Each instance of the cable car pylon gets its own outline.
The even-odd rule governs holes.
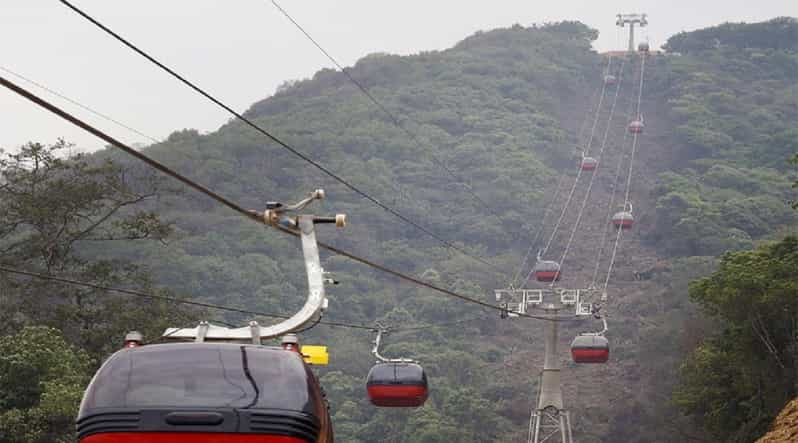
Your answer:
[[[539,388],[536,407],[531,413],[529,443],[539,443],[551,441],[557,441],[557,436],[562,443],[573,443],[573,439],[569,412],[564,406],[561,385],[561,370],[557,355],[558,321],[548,320],[545,326],[545,343],[544,366],[540,373]],[[556,318],[557,309],[545,309],[552,312]]]
[[[530,416],[528,443],[554,442],[573,443],[570,412],[566,409],[563,401],[557,345],[558,337],[558,326],[560,322],[581,320],[593,317],[600,318],[599,313],[602,304],[594,304],[590,302],[598,293],[596,289],[571,289],[547,287],[546,289],[517,289],[513,288],[494,290],[495,296],[503,310],[502,318],[517,317],[531,310],[538,310],[544,313],[538,318],[546,321],[545,328],[545,345],[544,364],[540,374],[538,396]],[[579,334],[574,343],[587,337],[593,340],[601,341],[605,345],[599,350],[589,349],[590,354],[605,350],[608,356],[609,348],[603,335],[607,328],[603,317],[604,329],[600,332]],[[579,357],[586,352],[580,348],[576,348],[572,350],[576,363],[583,363]]]
[[[647,14],[617,14],[616,25],[622,28],[628,23],[630,30],[628,51],[631,53],[635,52],[634,37],[635,24],[644,27],[648,25]]]

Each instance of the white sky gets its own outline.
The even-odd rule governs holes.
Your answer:
[[[450,47],[475,31],[550,21],[579,20],[602,32],[596,46],[599,50],[622,48],[626,39],[615,25],[615,13],[648,12],[650,25],[640,35],[657,47],[677,31],[698,29],[727,21],[760,21],[779,16],[798,16],[798,0],[561,0],[543,1],[497,0],[487,1],[421,0],[385,1],[375,0],[277,0],[280,4],[346,67],[370,52],[407,54]],[[270,0],[141,0],[137,1],[73,0],[76,5],[241,112],[254,102],[268,96],[285,80],[311,77],[320,68],[333,66],[272,5]],[[204,132],[217,129],[229,116],[82,19],[56,0],[0,0],[0,66],[28,77],[158,139],[177,129],[196,128]],[[103,143],[3,89],[0,93],[0,148],[12,149],[30,140],[49,142],[61,136],[87,150],[99,149]],[[31,89],[129,143],[144,143],[148,140],[105,121],[0,71],[1,75]]]

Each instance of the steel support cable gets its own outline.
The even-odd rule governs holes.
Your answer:
[[[375,98],[373,94],[344,67],[315,39],[283,8],[274,0],[270,2],[325,56],[347,77],[349,81],[355,85],[363,94],[391,120],[392,124],[405,133],[419,148],[423,148],[423,143],[419,140],[418,136],[401,123],[400,119],[385,106]],[[493,208],[473,190],[472,186],[460,177],[431,151],[423,150],[428,153],[435,162],[437,164],[458,183],[462,183],[471,196],[492,213],[497,219],[501,220],[501,218]]]
[[[290,315],[272,313],[260,311],[196,301],[183,298],[172,297],[135,290],[114,287],[45,274],[8,267],[0,264],[0,272],[22,275],[34,278],[68,284],[75,286],[79,286],[137,297],[170,302],[174,303],[230,312],[244,314],[255,315],[263,317],[283,319],[289,318]],[[336,326],[357,329],[373,329],[372,326],[330,321],[321,321],[318,323],[330,326]]]
[[[448,241],[411,219],[392,207],[385,204],[333,172],[326,167],[291,146],[259,125],[255,123],[181,75],[142,50],[121,36],[66,0],[59,0],[65,5],[82,17],[111,36],[118,41],[174,77],[179,81],[229,113],[236,118],[299,158],[315,167],[344,186],[397,218],[430,236],[448,248],[458,252],[493,269],[498,272],[505,273],[504,269],[480,257],[474,255]]]
[[[624,211],[629,203],[631,187],[631,182],[633,174],[634,159],[637,149],[639,134],[634,132],[633,136],[629,167],[627,176],[624,203]],[[617,251],[622,237],[623,229],[618,228],[608,269],[604,283],[603,288],[605,294],[609,283],[617,255]],[[647,57],[643,54],[641,63],[639,88],[636,111],[637,118],[640,118],[645,71],[646,61]]]
[[[275,0],[270,0],[273,5],[288,20],[331,62],[378,108],[388,117],[392,124],[402,131],[424,152],[429,154],[433,161],[451,177],[457,183],[461,183],[469,194],[486,210],[492,214],[498,221],[502,222],[502,218],[496,209],[484,199],[478,195],[471,184],[462,178],[443,161],[430,150],[423,149],[424,145],[415,133],[409,130],[394,113],[374,97],[374,95],[343,66],[300,24]],[[523,235],[523,225],[516,234],[515,244],[519,243]],[[512,281],[517,280],[517,274],[522,271],[520,269]],[[524,262],[528,259],[528,252]],[[584,126],[588,123],[586,118]],[[536,238],[533,243],[537,242]]]
[[[1,70],[11,75],[37,87],[72,104],[81,108],[97,116],[118,126],[149,140],[155,143],[160,143],[160,140],[143,133],[107,115],[93,109],[50,88],[38,82],[0,65],[0,70]]]
[[[565,180],[566,174],[562,173],[559,178],[552,198],[545,207],[544,213],[535,236],[529,246],[520,266],[514,275],[510,285],[511,288],[515,288],[515,284],[528,263],[532,252],[536,246],[545,226],[549,213],[556,202],[563,184]]]
[[[597,164],[593,171],[575,221],[565,247],[558,263],[561,269],[564,265],[566,259],[571,247],[576,234],[579,230],[580,224],[594,185],[596,177],[598,176],[602,163],[602,158],[605,150],[613,120],[623,80],[623,72],[625,65],[625,60],[621,64],[615,92],[607,120],[607,124],[604,133],[599,152],[597,156]],[[549,286],[553,287],[556,285],[558,279],[554,279]],[[619,159],[619,163],[622,163],[622,159]]]
[[[514,288],[518,279],[528,263],[529,258],[546,226],[546,221],[551,210],[557,201],[567,174],[562,172],[558,180],[552,199],[546,206],[544,210],[544,215],[540,223],[534,238],[526,252],[521,264],[515,274],[509,287]],[[584,117],[576,140],[581,144],[590,120],[590,115],[588,112]],[[600,87],[595,89],[588,103],[593,103],[599,95],[602,88]],[[524,283],[525,285],[529,278],[527,277]]]
[[[597,283],[601,260],[604,255],[609,231],[605,223],[610,223],[613,212],[614,204],[623,167],[625,160],[625,148],[627,144],[629,133],[626,125],[632,120],[635,107],[634,97],[630,95],[630,98],[626,115],[627,119],[623,127],[623,136],[619,147],[621,157],[617,166],[607,207],[607,212],[605,218],[601,220],[603,232],[598,250],[590,287],[595,287]]]
[[[205,308],[243,314],[254,315],[262,317],[282,319],[290,318],[291,315],[271,313],[261,311],[197,301],[129,289],[115,287],[45,274],[0,265],[0,272],[2,272],[62,283],[131,296]],[[390,332],[412,332],[426,329],[443,328],[474,321],[485,320],[483,316],[450,322],[395,328],[390,328]],[[320,320],[315,324],[353,329],[374,330],[375,326],[335,321]],[[214,321],[230,326],[234,325],[218,320]]]
[[[177,180],[246,217],[262,224],[263,220],[259,215],[216,193],[128,146],[116,139],[30,92],[20,87],[0,76],[0,84],[41,107],[98,137],[106,142],[139,159],[148,165]],[[319,247],[399,278],[442,294],[498,311],[502,312],[503,308],[458,293],[432,284],[384,266],[322,242],[317,242]],[[278,226],[276,229],[298,238],[300,234]],[[548,317],[540,316],[523,315],[524,318],[549,319]]]
[[[580,164],[575,178],[563,208],[551,234],[543,250],[541,251],[541,255],[545,255],[551,245],[564,218],[574,194],[580,178],[582,174],[582,169]],[[589,152],[595,132],[596,127],[598,122],[606,91],[606,83],[602,78],[602,85],[599,100],[596,108],[594,121],[593,124],[586,148],[582,150],[583,157]],[[608,69],[611,64],[612,56],[608,57]],[[528,280],[529,276],[525,279]]]

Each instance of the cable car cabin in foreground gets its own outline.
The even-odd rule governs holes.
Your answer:
[[[580,167],[582,171],[592,171],[596,169],[598,164],[598,160],[592,157],[585,157],[581,159]]]
[[[572,341],[571,348],[572,358],[575,363],[607,363],[609,356],[609,345],[608,341],[604,336],[596,335],[579,335]]]
[[[426,374],[421,366],[415,363],[397,362],[381,362],[374,365],[369,372],[367,379],[367,390],[369,398],[372,404],[383,407],[418,407],[424,404],[428,396],[428,386]]]
[[[329,413],[317,379],[298,352],[257,345],[225,343],[173,343],[127,348],[117,352],[104,363],[93,379],[84,395],[77,421],[79,443],[333,443],[333,436]]]
[[[612,220],[613,225],[617,228],[622,229],[628,229],[632,228],[634,222],[634,218],[631,212],[623,211],[617,213],[613,215]]]
[[[539,281],[544,282],[548,282],[559,281],[561,277],[560,267],[559,263],[555,261],[546,260],[544,261],[538,261],[535,266],[534,269],[535,278]]]

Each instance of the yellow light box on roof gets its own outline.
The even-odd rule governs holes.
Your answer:
[[[329,355],[326,346],[308,345],[302,345],[301,348],[301,352],[306,363],[313,365],[327,365],[329,362]]]

